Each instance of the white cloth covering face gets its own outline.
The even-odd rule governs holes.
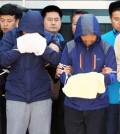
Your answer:
[[[33,53],[37,56],[41,55],[43,54],[45,50],[47,45],[46,41],[47,40],[38,33],[26,33],[28,34],[24,34],[24,35],[17,38],[17,45],[18,49],[20,52],[21,53]]]
[[[101,94],[104,93],[106,88],[105,87],[104,79],[104,75],[100,73],[95,72],[91,72],[89,73],[83,73],[71,76],[68,80],[66,85],[63,88],[63,92],[64,92],[66,96],[71,97],[84,98],[88,99],[92,99],[96,98],[98,92],[99,93]]]

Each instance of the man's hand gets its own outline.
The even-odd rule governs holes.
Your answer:
[[[107,66],[105,64],[104,67],[102,70],[102,74],[108,74],[112,73],[112,71],[113,69],[109,67],[105,67]]]
[[[56,72],[56,74],[59,78],[61,73],[62,74],[64,72],[70,75],[71,75],[72,71],[72,67],[70,66],[64,66],[61,64],[60,63],[57,67]]]
[[[55,44],[54,43],[50,43],[49,47],[55,51],[58,52],[60,51],[59,47]]]

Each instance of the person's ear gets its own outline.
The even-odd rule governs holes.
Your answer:
[[[16,26],[17,28],[20,20],[18,18],[16,21]]]

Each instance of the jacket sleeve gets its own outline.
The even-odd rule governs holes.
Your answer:
[[[105,59],[105,63],[106,67],[109,67],[113,69],[113,71],[116,71],[117,69],[116,59],[114,50],[112,46],[108,49]],[[116,73],[113,73],[109,74],[105,74],[105,83],[106,85],[114,83],[114,82],[116,79]]]
[[[42,56],[45,60],[53,65],[55,65],[55,66],[59,64],[61,56],[61,52],[57,52],[53,50],[49,47],[47,46]]]
[[[71,65],[71,62],[70,57],[68,52],[68,48],[66,44],[65,47],[62,53],[62,57],[61,58],[60,63],[64,65]],[[64,69],[63,67],[63,72],[60,76],[60,79],[63,84],[65,84],[67,80],[70,76],[70,75],[65,74]]]
[[[5,34],[0,42],[0,65],[2,65],[4,67],[8,67],[9,66],[17,60],[21,55],[19,52],[20,51],[14,50],[18,48],[16,47],[17,45],[15,42],[16,38],[14,37],[13,36],[10,31]]]

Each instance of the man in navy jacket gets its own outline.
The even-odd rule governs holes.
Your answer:
[[[0,40],[1,40],[4,34],[8,31],[16,27],[17,25],[18,27],[18,24],[22,16],[22,12],[20,8],[17,7],[17,5],[10,4],[6,4],[2,6],[1,5],[0,12],[0,29],[1,27],[0,34]],[[5,92],[5,86],[6,78],[8,73],[3,71],[2,69],[3,69],[0,65],[0,75],[1,73],[0,78],[0,133],[5,134],[6,134],[6,101],[4,96]]]

